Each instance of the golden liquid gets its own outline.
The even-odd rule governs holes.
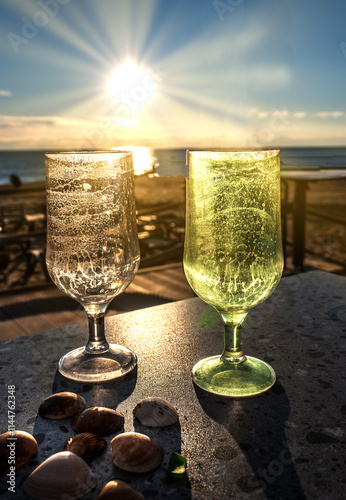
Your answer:
[[[190,162],[187,186],[187,215],[184,256],[184,269],[189,284],[200,298],[221,312],[234,314],[247,312],[251,308],[266,299],[275,288],[280,280],[283,266],[280,216],[280,186],[279,157],[258,158],[255,153],[238,153],[236,160],[230,160],[226,153],[209,153],[209,156]]]

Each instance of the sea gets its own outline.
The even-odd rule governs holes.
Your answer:
[[[317,170],[338,169],[346,169],[346,147],[284,147],[280,149],[281,169],[313,169]],[[158,175],[164,177],[180,175],[184,175],[186,171],[185,163],[186,149],[179,148],[165,149],[153,149],[145,147],[137,146],[131,148],[133,152],[135,173],[139,175],[146,172],[154,172]],[[0,185],[10,184],[10,177],[13,173],[20,178],[23,183],[41,181],[45,181],[45,151],[0,151]],[[130,150],[129,146],[120,148]]]

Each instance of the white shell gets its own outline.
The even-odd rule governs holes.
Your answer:
[[[84,460],[76,454],[68,451],[64,451],[53,455],[46,460],[35,469],[24,482],[24,489],[28,495],[37,500],[59,500],[66,495],[66,498],[75,499],[82,497],[96,486],[96,478]]]
[[[115,436],[110,443],[112,454],[114,464],[125,471],[134,472],[147,472],[156,468],[161,464],[164,456],[164,452],[163,448],[158,442],[143,434],[135,432],[127,432]]]
[[[178,413],[170,403],[161,398],[155,397],[147,398],[139,402],[135,407],[133,411],[134,417],[138,419],[143,426],[161,428],[174,425],[179,419]]]
[[[144,496],[139,492],[133,488],[123,481],[119,480],[114,480],[108,482],[101,491],[96,499],[99,500],[144,500]]]

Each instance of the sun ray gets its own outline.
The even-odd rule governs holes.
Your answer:
[[[14,110],[41,110],[36,114],[58,115],[86,122],[80,136],[86,131],[91,134],[103,136],[104,144],[115,146],[118,140],[157,142],[163,138],[180,137],[185,141],[191,137],[209,137],[212,141],[233,130],[235,137],[242,136],[248,125],[248,111],[258,104],[256,86],[269,92],[287,86],[291,77],[289,68],[283,64],[273,66],[264,61],[248,64],[248,58],[268,36],[266,25],[252,22],[251,29],[242,30],[237,28],[237,18],[242,8],[236,9],[230,22],[222,23],[213,10],[212,2],[200,6],[198,2],[194,3],[196,11],[180,2],[165,2],[154,0],[149,2],[105,0],[99,2],[84,0],[60,5],[60,10],[23,48],[20,56],[36,65],[37,73],[49,75],[43,80],[47,86],[30,82],[25,96],[15,96]],[[5,7],[18,17],[12,22],[20,25],[21,16],[25,15],[30,19],[40,6],[36,1],[3,0]],[[76,139],[77,146],[80,141],[79,135]],[[30,92],[30,100],[25,98]]]

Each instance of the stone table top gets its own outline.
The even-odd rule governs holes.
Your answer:
[[[1,392],[0,429],[4,433],[8,427],[8,386],[15,386],[15,429],[33,433],[39,444],[39,453],[16,471],[16,496],[8,491],[7,477],[3,476],[0,483],[0,498],[28,499],[22,488],[23,481],[36,466],[52,454],[62,450],[65,442],[74,434],[70,419],[55,421],[43,419],[37,413],[40,402],[54,392],[72,391],[82,395],[90,406],[106,406],[122,411],[125,417],[124,431],[135,430],[154,437],[164,446],[165,456],[162,465],[152,472],[139,474],[124,472],[113,465],[109,447],[104,455],[89,463],[99,485],[85,498],[94,500],[105,483],[112,479],[123,479],[141,492],[146,499],[290,499],[346,499],[345,459],[345,420],[346,279],[329,273],[314,271],[283,278],[271,297],[250,312],[245,322],[243,343],[245,354],[254,355],[270,363],[276,371],[277,383],[263,395],[247,398],[226,398],[208,394],[194,385],[191,378],[191,368],[198,360],[221,352],[223,343],[222,324],[217,312],[197,298],[163,305],[111,317],[106,320],[107,340],[120,343],[134,350],[138,357],[138,368],[122,379],[104,384],[82,384],[65,379],[57,371],[58,360],[66,352],[87,342],[87,324],[72,326],[1,342],[0,381]],[[171,402],[179,412],[179,423],[168,429],[154,430],[143,427],[133,419],[132,411],[136,403],[148,396],[160,396]],[[176,451],[186,457],[188,464],[186,479],[171,478],[166,473],[170,454]]]

